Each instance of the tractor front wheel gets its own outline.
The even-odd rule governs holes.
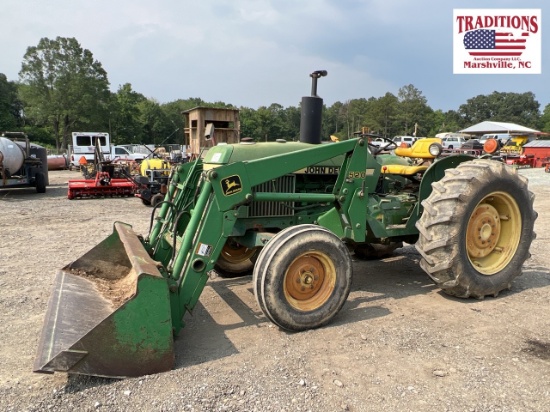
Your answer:
[[[535,236],[533,229],[537,214],[533,209],[534,195],[528,190],[527,179],[505,164],[497,161],[479,159],[462,163],[454,169],[449,169],[440,181],[432,184],[433,192],[423,203],[424,211],[416,226],[420,233],[416,247],[422,256],[420,265],[438,286],[451,295],[459,297],[474,297],[480,299],[487,295],[497,296],[500,291],[510,288],[513,280],[522,273],[522,267],[529,254],[530,245]]]
[[[221,278],[232,278],[249,275],[251,274],[254,266],[254,262],[258,252],[257,249],[250,249],[229,238],[226,242],[218,259],[215,266],[215,270]]]
[[[298,331],[320,327],[329,322],[343,306],[350,292],[352,275],[352,267],[351,258],[347,248],[341,240],[331,232],[321,227],[313,225],[300,225],[285,229],[272,238],[260,253],[254,269],[253,284],[255,295],[261,309],[269,319],[283,329],[293,331]]]

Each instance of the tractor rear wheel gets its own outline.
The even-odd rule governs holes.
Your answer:
[[[285,229],[272,238],[259,254],[254,270],[253,285],[255,295],[260,307],[266,316],[281,328],[292,331],[298,331],[320,327],[329,322],[343,306],[350,292],[352,275],[351,257],[346,246],[336,235],[324,228],[313,225],[300,225]]]
[[[215,266],[215,270],[221,278],[232,278],[249,275],[251,274],[254,266],[254,262],[258,252],[258,249],[250,249],[229,238],[226,242],[218,259]]]
[[[420,264],[436,284],[448,294],[458,297],[474,297],[480,299],[487,295],[497,296],[500,291],[510,288],[513,280],[522,273],[523,262],[530,256],[529,249],[535,235],[533,229],[537,214],[533,209],[534,195],[528,190],[527,179],[505,164],[497,161],[480,159],[462,163],[454,169],[449,169],[440,181],[432,184],[433,192],[423,203],[424,211],[416,226],[420,234],[416,247],[422,257]]]

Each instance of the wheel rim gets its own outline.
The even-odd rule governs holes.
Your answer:
[[[468,258],[477,271],[484,275],[493,275],[505,268],[513,257],[519,245],[521,234],[522,222],[520,210],[516,202],[509,194],[502,192],[494,192],[484,198],[475,208],[469,220],[466,235],[466,243]]]
[[[244,246],[232,241],[228,241],[224,246],[221,253],[220,257],[223,258],[226,262],[234,264],[243,262],[251,258],[254,254],[256,252],[255,249],[249,249]]]
[[[285,273],[284,282],[284,291],[285,297],[290,305],[294,308],[301,311],[312,311],[322,306],[330,297],[335,287],[336,281],[336,272],[335,267],[332,261],[326,254],[316,251],[306,253],[296,258],[290,265]]]

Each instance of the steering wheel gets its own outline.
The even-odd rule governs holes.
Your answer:
[[[397,144],[392,139],[388,137],[370,133],[361,133],[361,137],[374,138],[380,138],[389,143],[383,147],[375,145],[370,142],[370,139],[367,139],[367,143],[368,145],[371,149],[372,154],[375,155],[379,153],[384,150],[393,150],[397,148]]]

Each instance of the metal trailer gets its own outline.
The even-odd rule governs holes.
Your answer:
[[[5,188],[35,187],[37,193],[45,193],[47,185],[49,184],[47,152],[45,148],[30,142],[28,136],[22,132],[2,132],[0,138],[0,189]]]

